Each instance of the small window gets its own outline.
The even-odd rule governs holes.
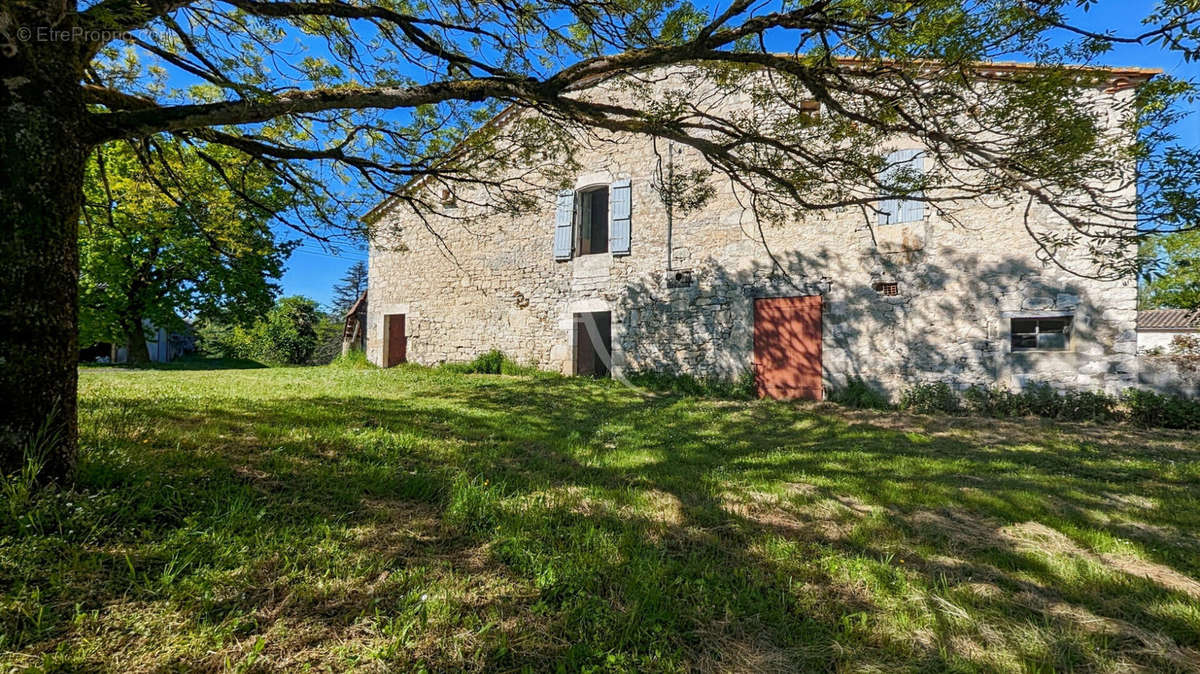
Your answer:
[[[579,191],[577,195],[578,243],[577,248],[581,255],[604,253],[608,252],[609,232],[609,190],[606,186]]]
[[[1069,344],[1072,321],[1071,315],[1054,317],[1012,318],[1010,325],[1012,350],[1066,350]]]
[[[876,282],[873,287],[877,293],[883,296],[899,296],[899,287],[897,282]]]
[[[817,121],[820,117],[821,104],[815,100],[804,100],[800,102],[799,107],[801,117],[811,121]]]

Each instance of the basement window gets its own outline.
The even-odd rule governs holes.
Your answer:
[[[1011,345],[1013,351],[1032,350],[1067,350],[1069,343],[1073,316],[1056,316],[1048,317],[1010,318]]]
[[[881,296],[899,296],[899,287],[898,282],[876,282],[873,286],[874,290]]]

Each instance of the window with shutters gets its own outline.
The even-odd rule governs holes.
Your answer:
[[[614,256],[630,255],[631,249],[631,223],[632,195],[631,180],[619,179],[609,185],[593,186],[577,190],[563,190],[558,193],[555,213],[553,247],[554,259],[565,262],[575,256],[610,253]]]
[[[925,205],[922,191],[911,187],[919,181],[924,170],[924,156],[921,150],[908,149],[894,151],[888,155],[885,168],[878,177],[881,188],[878,206],[878,224],[882,225],[921,221],[925,214]]]
[[[1069,346],[1072,321],[1073,316],[1059,316],[1010,318],[1011,345],[1013,351],[1032,350],[1066,350]]]
[[[609,252],[609,186],[595,187],[577,191],[576,200],[577,236],[576,249],[582,255],[605,253]]]

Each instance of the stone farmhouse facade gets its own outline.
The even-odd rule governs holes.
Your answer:
[[[383,224],[370,250],[366,349],[369,360],[384,367],[406,361],[427,364],[468,360],[495,348],[517,361],[568,374],[620,375],[650,370],[732,379],[757,370],[761,393],[782,397],[818,397],[854,376],[893,394],[917,381],[946,381],[960,388],[975,383],[1016,387],[1043,380],[1061,388],[1115,391],[1137,383],[1137,281],[1091,281],[1039,260],[1022,218],[1051,224],[1055,217],[1049,210],[999,200],[962,202],[952,223],[920,201],[893,200],[879,217],[851,208],[818,213],[785,225],[760,226],[726,179],[713,177],[714,195],[698,211],[670,218],[653,181],[667,150],[676,168],[703,165],[698,155],[638,136],[606,135],[600,141],[579,139],[585,169],[564,177],[571,190],[547,184],[543,208],[521,216],[490,216],[466,226],[451,219],[423,221],[386,201],[373,214]],[[1150,79],[1153,70],[1112,70],[1117,85],[1092,92],[1101,105],[1133,95],[1127,85]],[[898,138],[888,157],[921,171],[925,160],[918,142]]]

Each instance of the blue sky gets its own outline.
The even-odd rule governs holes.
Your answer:
[[[322,247],[319,243],[310,240],[303,243],[301,247],[294,251],[288,261],[286,270],[280,282],[284,295],[303,295],[319,302],[327,307],[332,298],[332,288],[341,278],[349,267],[357,261],[366,261],[367,255],[365,250],[354,250],[342,245],[336,253]]]
[[[332,296],[332,287],[355,261],[366,260],[366,250],[343,246],[335,252],[310,239],[292,254],[280,283],[285,295],[304,295],[327,305]],[[1184,63],[1183,57],[1155,46],[1117,45],[1101,60],[1105,65],[1160,68],[1165,72],[1178,78],[1200,81],[1200,63]],[[1122,2],[1118,0],[1100,3],[1088,12],[1080,12],[1073,18],[1075,25],[1100,32],[1112,30],[1122,34],[1138,33],[1141,20],[1152,10],[1154,3],[1147,0]],[[1183,142],[1192,146],[1200,144],[1200,115],[1193,114],[1177,130]]]

